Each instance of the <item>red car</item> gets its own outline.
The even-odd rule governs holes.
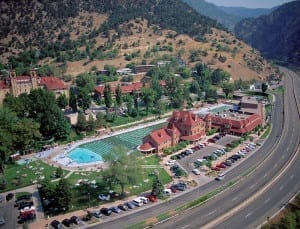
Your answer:
[[[217,165],[216,166],[216,167],[221,168],[225,168],[227,167],[223,164],[221,163]]]
[[[211,138],[207,140],[209,141],[207,142],[211,143],[215,143],[217,141],[215,139]]]
[[[211,169],[216,171],[220,171],[221,169],[218,167],[212,167]]]
[[[146,196],[149,200],[149,201],[154,202],[158,201],[157,200],[156,196],[151,194],[150,194]]]

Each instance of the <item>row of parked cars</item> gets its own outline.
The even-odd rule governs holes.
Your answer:
[[[15,201],[14,207],[18,208],[19,212],[19,214],[18,219],[19,217],[18,223],[22,224],[23,223],[30,221],[33,221],[36,217],[36,209],[35,209],[33,201],[32,196],[31,194],[24,194],[26,195],[19,196]]]
[[[223,162],[220,163],[213,167],[212,168],[213,170],[220,171],[230,166],[234,163],[242,158],[243,158],[251,151],[256,148],[256,145],[252,143],[250,143],[244,148],[228,158]],[[225,174],[223,172],[216,177],[216,180],[221,180],[224,178]]]
[[[179,160],[189,155],[190,155],[199,150],[202,148],[206,147],[207,145],[207,143],[201,143],[197,144],[197,145],[185,150],[178,154],[171,156],[171,159],[174,160],[178,159]]]
[[[137,207],[141,207],[145,204],[147,204],[150,202],[156,202],[157,200],[157,198],[153,195],[150,194],[146,196],[141,196],[136,198],[131,201],[128,201],[123,203],[116,206],[109,207],[105,207],[98,210],[97,211],[89,212],[90,217],[95,216],[93,217],[99,218],[103,216],[109,216],[113,213],[115,213],[117,214],[123,211],[127,211],[127,210],[136,208]]]
[[[73,216],[69,219],[67,218],[65,219],[61,222],[57,220],[55,220],[51,221],[50,226],[54,229],[62,229],[64,227],[69,227],[73,225],[79,225],[81,221],[79,217],[75,216]]]

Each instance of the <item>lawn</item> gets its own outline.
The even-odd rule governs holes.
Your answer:
[[[145,157],[141,160],[141,164],[144,165],[159,165],[159,162],[162,160],[158,157],[156,156],[158,155],[154,155]]]
[[[68,179],[71,186],[72,196],[71,211],[82,209],[93,206],[99,206],[103,201],[99,200],[98,197],[100,193],[106,194],[109,190],[101,180],[101,174],[98,172],[79,172],[79,174],[72,174]],[[143,171],[136,185],[130,186],[126,186],[126,192],[130,195],[138,195],[142,193],[147,191],[151,191],[154,177],[154,172],[158,172],[160,178],[163,184],[170,183],[172,179],[165,170],[161,168],[156,169],[150,168],[152,169],[143,169]],[[97,187],[91,187],[88,182],[95,180]],[[116,185],[113,190],[118,193],[120,192],[120,186]],[[80,178],[83,181],[81,185],[75,185]],[[111,199],[111,201],[118,200],[120,199],[120,197],[116,197]],[[82,179],[86,179],[86,183],[85,181]]]
[[[24,165],[12,164],[5,165],[4,173],[4,177],[6,181],[6,188],[1,190],[1,192],[3,192],[20,188],[31,185],[37,183],[37,182],[40,178],[47,177],[51,179],[54,179],[53,175],[56,171],[57,168],[49,165],[39,160],[36,160]],[[64,173],[66,172],[65,170]]]

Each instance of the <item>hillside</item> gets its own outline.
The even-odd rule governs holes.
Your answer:
[[[295,1],[283,5],[278,8],[269,15],[260,17],[255,19],[246,19],[237,24],[235,28],[235,32],[237,36],[261,51],[263,55],[269,58],[282,61],[282,62],[300,65],[300,16],[300,1]]]
[[[235,16],[240,20],[244,19],[245,18],[255,18],[263,15],[267,15],[269,14],[277,8],[278,7],[270,8],[271,9],[265,8],[254,8],[236,7],[232,7],[218,6],[218,8],[230,15]]]
[[[234,27],[237,22],[241,20],[241,18],[234,15],[235,14],[228,13],[221,8],[215,5],[216,4],[209,3],[204,0],[182,0],[188,4],[198,12],[203,15],[207,16],[216,20],[230,30],[233,31]]]
[[[94,66],[101,70],[107,64],[113,65],[120,69],[130,63],[154,63],[159,60],[174,59],[179,56],[191,67],[200,61],[208,64],[213,68],[221,67],[232,75],[233,79],[244,79],[263,78],[272,71],[270,65],[253,49],[237,39],[229,33],[222,31],[220,26],[213,20],[200,15],[186,4],[178,0],[149,0],[145,1],[139,0],[87,0],[39,1],[35,0],[27,3],[14,1],[0,2],[1,18],[0,50],[1,54],[1,62],[5,64],[9,61],[9,65],[21,71],[24,66],[34,66],[47,64],[62,66],[61,70],[66,74],[74,76],[86,71],[90,71]]]

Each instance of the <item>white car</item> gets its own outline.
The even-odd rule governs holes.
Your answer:
[[[170,196],[172,193],[171,189],[166,188],[165,190],[164,188],[164,194],[168,196]]]
[[[200,175],[200,171],[197,169],[193,169],[192,172],[196,175]]]
[[[105,196],[104,194],[100,194],[98,197],[99,199],[105,201],[109,201],[110,199],[110,195]]]
[[[219,180],[223,180],[225,176],[225,175],[226,174],[222,173],[218,175],[215,179],[221,181]]]
[[[166,166],[170,166],[175,165],[176,161],[177,160],[170,160],[165,163]]]

